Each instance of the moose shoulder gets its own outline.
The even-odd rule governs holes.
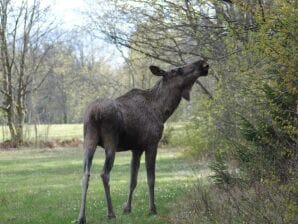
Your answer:
[[[109,182],[109,174],[113,166],[116,151],[132,150],[131,173],[130,188],[127,202],[124,208],[124,212],[131,212],[131,207],[132,195],[137,183],[137,175],[139,167],[141,154],[145,151],[145,155],[147,174],[147,179],[149,191],[149,210],[150,214],[156,214],[154,198],[155,166],[157,147],[163,131],[163,125],[172,114],[178,106],[182,98],[189,100],[191,88],[196,80],[201,76],[206,76],[208,73],[209,66],[204,60],[199,61],[166,71],[156,66],[150,66],[150,69],[153,74],[162,78],[150,89],[146,90],[134,89],[121,96],[114,100],[110,99],[99,99],[93,102],[87,107],[84,118],[84,151],[85,149],[83,188],[81,209],[79,214],[78,223],[85,223],[85,209],[86,197],[93,155],[98,145],[103,147],[105,151],[106,157],[105,163],[101,174],[106,196],[108,211],[108,217],[112,218],[115,217],[111,201]]]

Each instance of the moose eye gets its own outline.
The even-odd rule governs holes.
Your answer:
[[[180,75],[184,74],[183,73],[183,69],[182,68],[178,68],[177,70],[177,74]]]

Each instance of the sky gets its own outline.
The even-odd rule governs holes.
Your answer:
[[[45,6],[50,5],[51,7],[52,14],[60,21],[62,26],[67,29],[70,29],[76,26],[81,25],[83,24],[82,15],[81,17],[80,12],[82,12],[86,6],[86,1],[82,0],[42,0],[41,3]]]
[[[51,10],[51,15],[57,19],[59,26],[65,30],[71,31],[74,28],[78,26],[84,25],[84,19],[81,13],[87,8],[87,4],[88,0],[41,0],[42,7],[50,6]],[[104,43],[101,39],[95,42],[98,43],[100,49],[100,45],[104,45],[105,47],[101,49],[101,53],[104,58],[108,58],[107,63],[111,66],[116,68],[124,65],[124,60],[120,52],[116,48],[116,47],[108,43]],[[123,51],[127,53],[127,48]]]

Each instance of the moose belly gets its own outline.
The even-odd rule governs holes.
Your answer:
[[[117,151],[134,150],[145,150],[149,147],[158,143],[162,135],[162,128],[154,128],[153,130],[149,130],[145,128],[142,130],[137,131],[139,132],[124,132],[120,135],[119,142],[119,150]]]

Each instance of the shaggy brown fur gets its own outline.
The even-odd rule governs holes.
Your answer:
[[[105,150],[106,159],[104,165],[101,175],[105,191],[109,218],[115,217],[111,200],[109,182],[109,175],[114,163],[115,154],[117,151],[132,150],[131,173],[130,188],[127,202],[124,208],[124,212],[129,213],[131,210],[132,194],[137,184],[137,176],[140,163],[140,158],[143,152],[145,152],[145,157],[147,173],[147,179],[149,190],[149,210],[150,214],[156,214],[156,209],[154,201],[155,167],[157,148],[163,132],[164,123],[171,115],[180,103],[182,97],[189,101],[191,88],[198,77],[207,75],[209,66],[205,61],[201,60],[181,67],[165,71],[156,66],[150,66],[150,69],[153,74],[162,77],[153,88],[147,90],[133,89],[117,99],[99,99],[93,102],[87,107],[84,118],[84,147],[85,151],[84,168],[83,188],[81,209],[79,214],[78,223],[85,223],[85,206],[92,159],[97,146],[102,146]]]

